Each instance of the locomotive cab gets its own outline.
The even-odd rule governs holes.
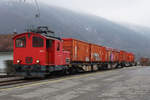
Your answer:
[[[30,33],[24,33],[19,35],[18,35],[14,37],[14,45],[15,43],[14,48],[14,64],[21,64],[25,65],[40,64],[45,65],[45,58],[46,60],[45,55],[46,51],[45,50],[46,45],[45,44],[45,39],[44,37],[39,35],[40,34]]]
[[[28,33],[25,33],[17,35],[13,38],[14,42],[14,58],[13,63],[14,63],[16,67],[16,73],[17,71],[18,75],[29,76],[35,76],[37,77],[39,75],[49,74],[50,72],[60,70],[65,69],[65,65],[66,66],[70,63],[66,60],[70,58],[69,56],[69,52],[65,51],[63,51],[62,41],[61,39],[40,34],[31,32],[26,32]]]

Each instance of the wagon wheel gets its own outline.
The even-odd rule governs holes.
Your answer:
[[[108,64],[107,67],[107,69],[111,69],[112,68],[111,64]]]

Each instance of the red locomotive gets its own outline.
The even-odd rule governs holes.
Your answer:
[[[25,77],[31,76],[34,77],[39,77],[51,74],[53,72],[59,71],[67,73],[79,72],[88,71],[92,71],[100,69],[112,68],[116,68],[120,66],[132,66],[134,63],[134,54],[123,51],[116,50],[111,48],[106,48],[106,47],[81,41],[76,39],[69,38],[65,38],[61,39],[57,37],[54,36],[52,31],[49,31],[47,27],[38,27],[38,29],[33,31],[24,33],[17,35],[13,38],[14,42],[14,59],[13,61],[16,67],[16,71],[18,75],[21,75]]]

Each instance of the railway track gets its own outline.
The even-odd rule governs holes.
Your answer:
[[[70,76],[70,78],[74,76],[79,76],[83,74],[89,74],[87,73],[81,73],[79,74],[69,75],[59,76],[61,75],[52,76],[42,79],[28,79],[20,78],[16,79],[18,78],[14,79],[6,79],[2,81],[1,79],[0,84],[0,89],[5,89],[14,87],[23,86],[25,85],[37,83],[43,81],[52,81],[61,79],[65,78],[69,78]]]
[[[2,78],[15,77],[15,75],[10,75],[4,74],[0,74],[0,80]]]
[[[0,86],[11,85],[11,84],[20,83],[24,80],[23,79],[22,77],[3,77],[1,78],[0,79]]]
[[[3,88],[19,86],[24,85],[31,83],[39,82],[40,81],[45,80],[49,80],[53,79],[51,80],[55,79],[63,77],[63,76],[57,75],[53,75],[51,76],[50,76],[46,78],[37,78],[25,79],[22,77],[6,77],[0,78],[0,89]],[[67,76],[69,75],[65,76],[64,77],[69,77]]]
[[[0,82],[0,86],[4,86],[11,85],[15,84],[24,83],[24,80],[12,80],[14,81],[10,81]]]
[[[27,79],[21,78],[18,78],[14,79],[9,79],[1,80],[0,83],[0,89],[6,88],[19,86],[24,85],[35,82],[40,81],[42,80],[40,79]]]
[[[111,70],[101,70],[103,71],[98,71],[94,72],[90,73],[92,72],[78,73],[70,75],[62,75],[64,76],[60,75],[53,75],[43,79],[39,78],[41,79],[36,78],[35,80],[35,78],[31,79],[25,79],[22,77],[14,77],[4,78],[0,78],[0,89],[4,89],[10,87],[15,87],[24,85],[33,84],[37,82],[37,83],[41,81],[49,81],[58,80],[62,78],[70,78],[74,76],[79,76],[89,74],[102,72],[113,71]]]
[[[53,75],[43,79],[39,78],[38,80],[38,78],[34,79],[36,78],[29,79],[25,79],[22,77],[12,77],[4,78],[0,78],[0,86],[1,88],[5,88],[6,86],[6,88],[11,86],[12,87],[24,85],[31,83],[39,82],[43,80],[44,81],[50,80],[54,80],[68,77],[72,77],[72,76],[85,74],[87,73],[79,73],[81,74],[77,73],[79,74],[67,75],[62,76],[60,75]]]

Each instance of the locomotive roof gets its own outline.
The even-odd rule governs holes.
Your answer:
[[[39,36],[41,36],[47,39],[57,40],[55,39],[60,40],[61,40],[61,38],[53,36],[49,36],[49,35],[42,33],[44,34],[31,32],[26,32],[24,33],[18,34],[13,37],[13,39],[18,38],[16,37],[22,36],[26,34],[33,34]]]

